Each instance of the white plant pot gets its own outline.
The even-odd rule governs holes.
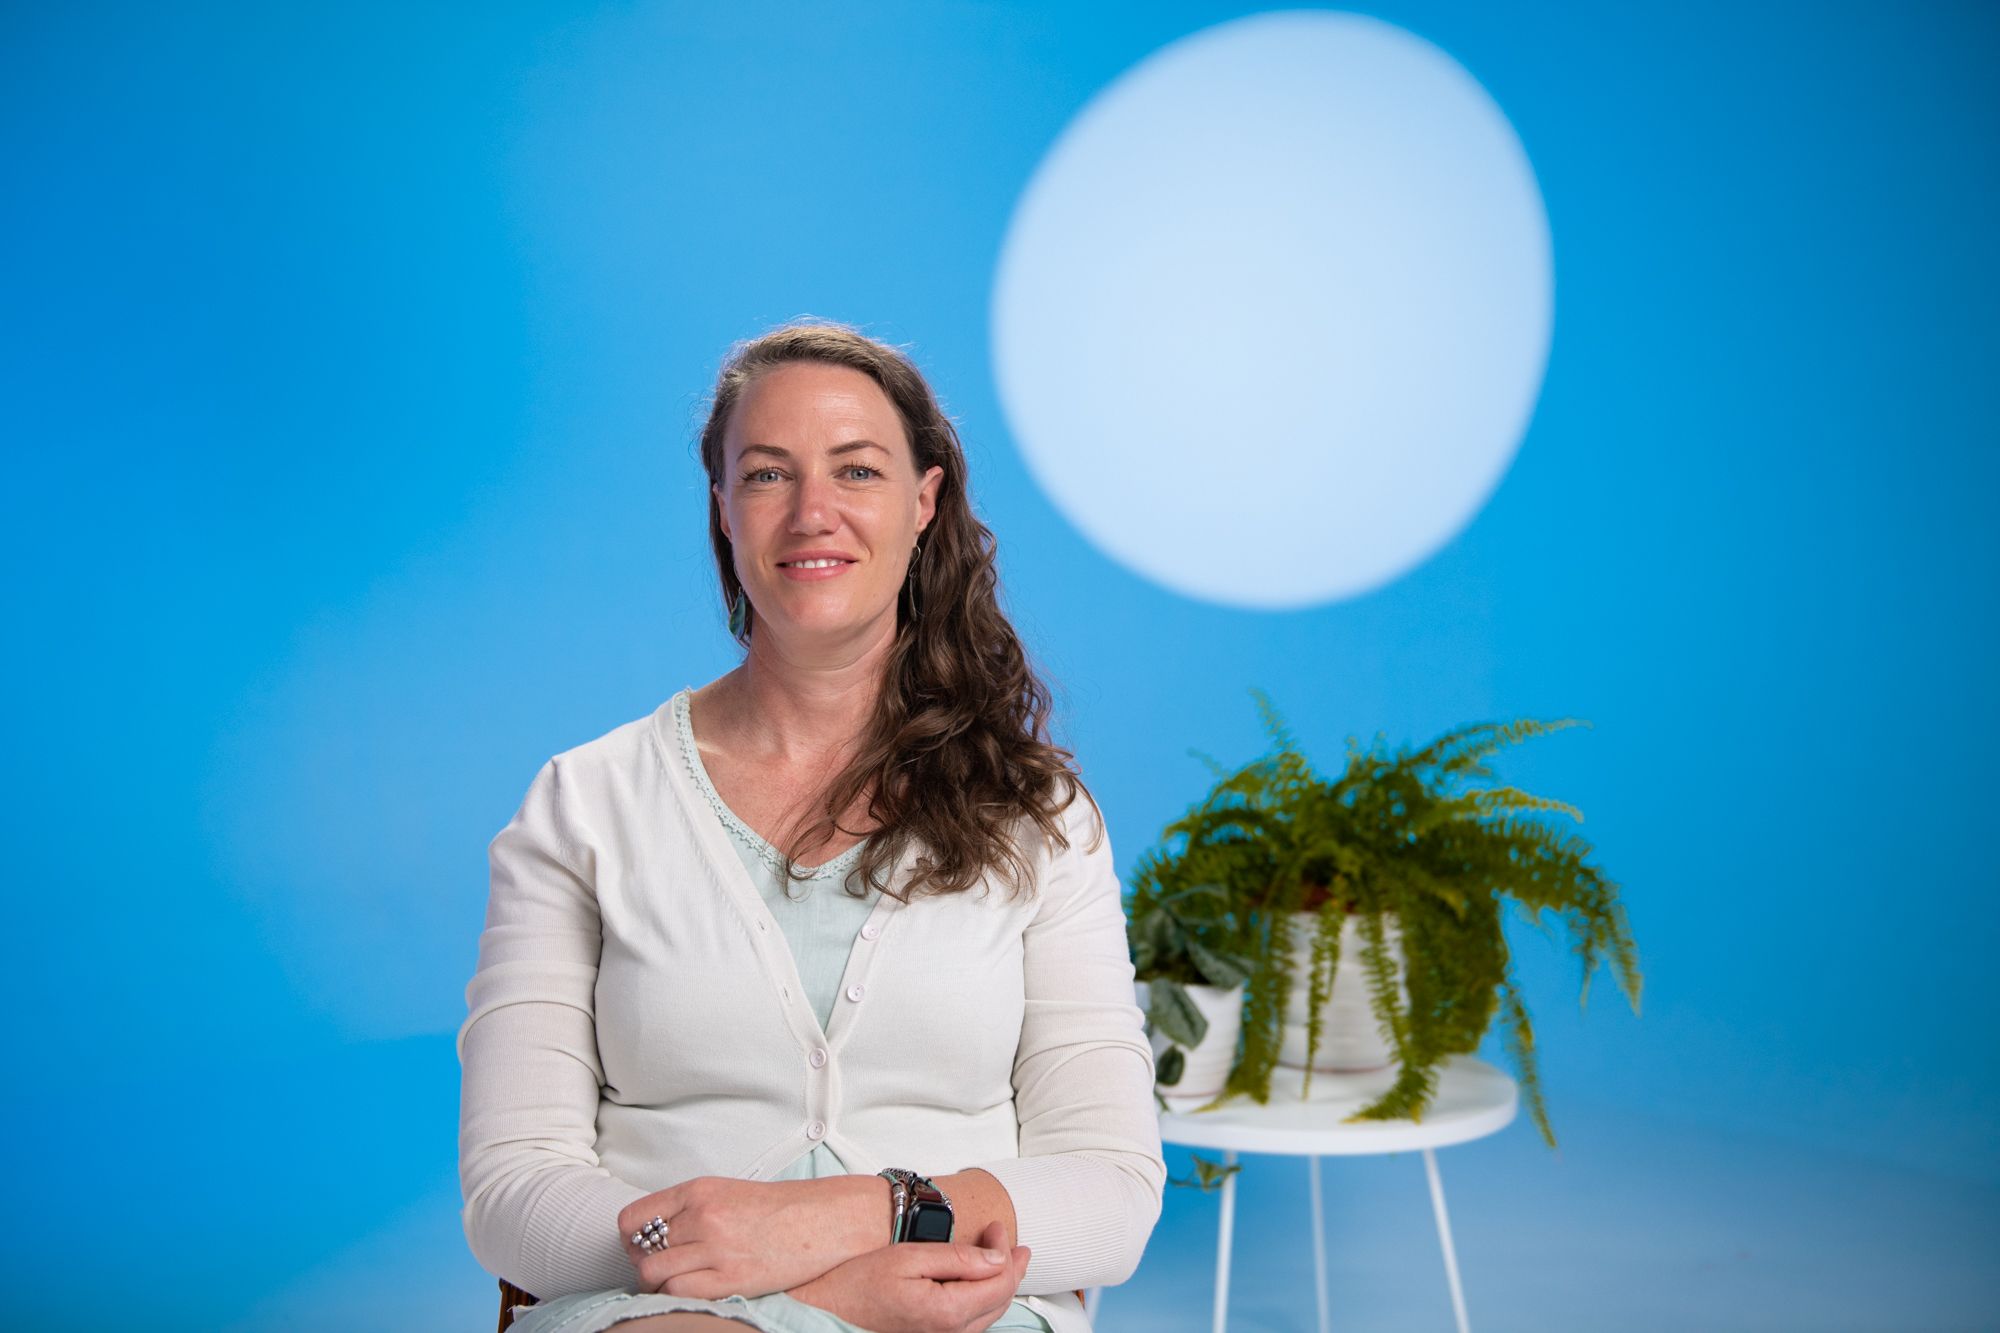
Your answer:
[[[1208,1102],[1221,1093],[1236,1060],[1241,1029],[1244,986],[1225,988],[1206,985],[1184,985],[1185,991],[1209,1025],[1203,1039],[1194,1049],[1185,1049],[1185,1063],[1181,1079],[1174,1085],[1160,1087],[1159,1092],[1172,1103]],[[1148,1027],[1155,1061],[1173,1043]],[[1148,983],[1138,982],[1138,1003],[1143,1014],[1149,1004]]]
[[[1394,1063],[1393,1046],[1384,1038],[1372,1006],[1362,954],[1364,943],[1356,918],[1348,916],[1343,923],[1333,989],[1321,1007],[1321,1036],[1311,1064],[1315,1071],[1348,1073],[1380,1070]],[[1287,1001],[1278,1060],[1282,1066],[1305,1068],[1309,1042],[1310,974],[1313,941],[1319,924],[1314,913],[1294,913],[1290,925],[1294,981]],[[1399,928],[1393,919],[1384,922],[1389,953],[1405,998],[1403,955]]]

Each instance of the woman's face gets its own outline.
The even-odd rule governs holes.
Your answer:
[[[934,466],[920,476],[899,415],[885,392],[866,373],[818,363],[793,363],[760,373],[741,393],[724,433],[724,483],[714,490],[722,527],[732,546],[736,574],[751,599],[758,635],[840,641],[893,633],[898,596],[919,534],[932,518],[943,469]]]

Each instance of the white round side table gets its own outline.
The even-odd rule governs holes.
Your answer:
[[[1516,1117],[1519,1091],[1510,1076],[1481,1060],[1458,1056],[1441,1068],[1436,1095],[1422,1122],[1406,1120],[1345,1123],[1345,1118],[1382,1094],[1393,1083],[1395,1069],[1363,1074],[1314,1073],[1309,1098],[1301,1099],[1303,1071],[1280,1067],[1274,1074],[1270,1101],[1262,1106],[1241,1098],[1213,1111],[1194,1113],[1192,1104],[1171,1102],[1160,1120],[1163,1142],[1222,1152],[1225,1164],[1235,1164],[1238,1152],[1305,1156],[1308,1160],[1318,1319],[1321,1333],[1330,1333],[1320,1158],[1422,1151],[1458,1332],[1470,1333],[1435,1149],[1474,1140],[1500,1131]],[[1222,1184],[1213,1325],[1215,1333],[1226,1331],[1236,1180],[1233,1172]]]

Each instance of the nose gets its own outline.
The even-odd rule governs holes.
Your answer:
[[[809,473],[801,478],[794,493],[788,529],[795,535],[814,535],[833,531],[838,525],[836,500],[831,478]]]

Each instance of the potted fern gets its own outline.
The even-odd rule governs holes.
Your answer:
[[[1614,883],[1593,863],[1590,844],[1554,820],[1582,818],[1573,807],[1497,783],[1488,761],[1505,746],[1580,724],[1527,720],[1460,727],[1417,749],[1351,742],[1340,774],[1324,777],[1309,763],[1276,710],[1262,693],[1255,694],[1272,750],[1234,772],[1212,763],[1218,780],[1206,798],[1168,829],[1144,867],[1161,893],[1199,883],[1216,885],[1241,916],[1238,945],[1249,963],[1241,1053],[1225,1091],[1266,1101],[1284,1049],[1287,1011],[1305,1023],[1303,1061],[1308,1087],[1337,988],[1360,986],[1396,1080],[1357,1119],[1422,1118],[1445,1060],[1475,1052],[1497,1018],[1531,1118],[1551,1146],[1556,1142],[1541,1089],[1529,1013],[1514,978],[1503,920],[1509,905],[1539,923],[1549,915],[1561,921],[1581,965],[1584,996],[1598,967],[1607,965],[1636,1013],[1642,986],[1637,954]]]

